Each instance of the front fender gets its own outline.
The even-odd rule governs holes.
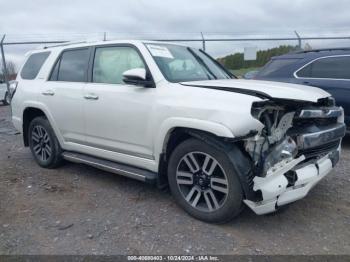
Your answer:
[[[174,117],[167,119],[162,123],[158,133],[155,136],[154,151],[156,160],[159,164],[159,157],[163,150],[164,144],[166,143],[167,139],[172,131],[176,128],[189,128],[204,131],[215,135],[219,137],[234,138],[234,135],[230,129],[224,125],[214,122],[204,120],[178,117]]]

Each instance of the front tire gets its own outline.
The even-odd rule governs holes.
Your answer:
[[[41,167],[48,168],[54,168],[60,165],[62,161],[62,150],[51,126],[48,120],[44,117],[35,117],[31,122],[29,126],[28,135],[28,140],[30,149],[33,155],[35,160]]]
[[[177,203],[188,213],[194,217],[201,220],[212,223],[222,223],[227,222],[235,217],[241,212],[243,203],[243,191],[238,176],[235,172],[233,166],[226,153],[198,139],[189,139],[177,146],[170,156],[168,168],[168,180],[171,191]]]

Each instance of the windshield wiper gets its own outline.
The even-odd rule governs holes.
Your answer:
[[[192,54],[202,67],[204,67],[204,68],[207,72],[208,73],[215,79],[217,79],[217,78],[213,72],[211,71],[207,65],[200,56],[199,56],[189,47],[187,47],[187,50]],[[209,79],[211,79],[208,74],[207,75]]]

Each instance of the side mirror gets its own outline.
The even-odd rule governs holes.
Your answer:
[[[135,68],[125,71],[123,74],[123,79],[124,83],[132,85],[142,86],[150,88],[154,88],[155,87],[153,81],[148,79],[146,70],[143,68]]]

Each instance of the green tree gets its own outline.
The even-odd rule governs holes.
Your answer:
[[[238,70],[236,69],[255,67],[261,67],[267,63],[273,56],[277,56],[291,52],[297,50],[297,46],[284,45],[282,45],[278,47],[265,50],[259,50],[257,53],[257,59],[253,61],[244,61],[244,54],[242,53],[237,53],[233,54],[220,58],[218,58],[218,61],[223,64],[226,68],[233,70]]]

